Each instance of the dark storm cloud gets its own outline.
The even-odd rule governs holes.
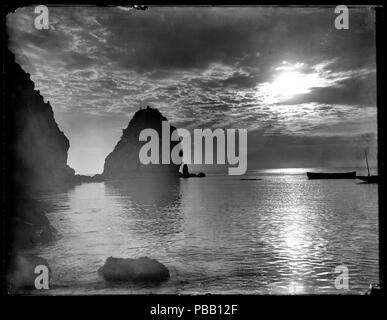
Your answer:
[[[374,58],[372,18],[363,11],[351,13],[351,29],[343,32],[335,29],[333,23],[335,15],[332,9],[295,11],[287,9],[240,8],[236,9],[228,8],[219,9],[209,8],[178,8],[167,10],[152,7],[150,11],[142,12],[120,13],[118,17],[114,15],[103,15],[97,18],[98,23],[107,27],[111,35],[105,45],[104,54],[110,59],[118,62],[119,66],[136,70],[140,72],[159,70],[206,68],[211,63],[236,64],[241,68],[252,67],[264,75],[274,63],[285,59],[291,61],[297,59],[312,63],[335,58],[338,66],[348,65],[352,69],[374,64]],[[114,50],[117,46],[121,50]]]
[[[332,69],[337,71],[347,67],[353,69],[374,65],[374,31],[372,27],[372,14],[364,10],[351,10],[351,30],[337,31],[333,23],[336,16],[331,8],[295,10],[283,8],[194,8],[152,8],[146,11],[124,11],[117,8],[50,8],[54,30],[34,31],[32,26],[34,17],[33,8],[26,9],[24,19],[31,28],[19,30],[10,29],[13,43],[21,43],[39,48],[44,48],[45,52],[33,52],[47,59],[55,59],[65,68],[73,69],[89,67],[97,63],[106,63],[112,68],[133,70],[143,73],[150,72],[152,80],[173,77],[173,70],[203,70],[213,63],[218,63],[235,67],[235,76],[223,82],[238,87],[249,87],[264,80],[269,80],[273,66],[283,60],[305,62],[305,66],[327,60],[336,59]],[[249,75],[237,75],[240,70],[246,71]],[[30,14],[30,21],[25,17]]]
[[[343,68],[343,63],[352,68],[367,65],[373,61],[373,29],[369,25],[371,20],[368,14],[351,14],[351,29],[340,33],[332,26],[335,16],[332,9],[295,11],[284,9],[237,8],[239,9],[224,8],[220,10],[212,8],[178,8],[164,9],[156,8],[143,12],[125,12],[115,8],[100,8],[78,9],[66,8],[68,14],[64,15],[60,9],[54,8],[51,15],[55,18],[54,30],[33,33],[25,32],[17,34],[20,41],[43,47],[48,50],[70,52],[74,40],[81,40],[89,45],[89,49],[81,54],[88,56],[95,54],[101,59],[115,62],[117,66],[142,72],[149,71],[161,72],[160,70],[204,68],[215,62],[259,69],[264,74],[276,61],[300,59],[311,63],[337,57],[337,66]],[[60,29],[65,23],[70,29]],[[29,12],[33,18],[32,7]],[[95,18],[86,19],[94,14]]]

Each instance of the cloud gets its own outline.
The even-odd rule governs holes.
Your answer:
[[[109,7],[49,7],[50,30],[38,30],[34,29],[34,6],[19,9],[7,17],[7,31],[9,35],[9,47],[14,51],[18,61],[30,75],[45,98],[50,101],[55,111],[75,116],[80,114],[105,117],[108,123],[114,114],[127,121],[140,106],[149,105],[157,107],[173,122],[181,127],[231,127],[246,128],[265,137],[312,136],[316,139],[331,134],[346,136],[353,134],[374,133],[376,129],[371,125],[376,120],[375,100],[376,96],[374,11],[368,8],[350,9],[350,30],[336,30],[334,26],[335,15],[333,8],[204,7],[200,8],[178,7],[151,7],[146,11]],[[269,100],[267,86],[281,74],[294,70],[317,83],[305,93]],[[59,117],[60,125],[74,132],[80,132],[66,123],[72,117]],[[81,150],[75,134],[71,136],[76,150]]]
[[[376,72],[371,72],[363,76],[356,78],[347,78],[335,82],[330,86],[312,88],[311,92],[303,95],[300,95],[292,99],[286,101],[286,103],[298,104],[316,102],[314,103],[329,104],[343,104],[363,106],[376,106]]]

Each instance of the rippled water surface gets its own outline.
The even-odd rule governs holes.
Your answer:
[[[175,181],[150,182],[145,181],[92,183],[79,185],[64,193],[46,195],[42,198],[55,206],[47,216],[59,233],[58,240],[48,245],[37,247],[34,251],[48,260],[53,273],[53,284],[50,292],[56,294],[121,293],[253,293],[264,294],[363,293],[370,282],[378,282],[378,248],[377,185],[362,184],[355,180],[308,180],[304,174],[269,171],[250,172],[249,177],[260,177],[264,180],[243,181],[238,177],[213,174],[203,179],[182,179]],[[123,284],[110,286],[97,276],[97,270],[109,256],[122,257],[137,257],[146,256],[155,258],[167,266],[171,273],[171,280],[158,286],[147,286]],[[334,287],[335,269],[340,264],[349,268],[349,291],[339,291]]]

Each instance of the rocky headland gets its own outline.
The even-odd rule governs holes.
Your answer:
[[[39,91],[35,90],[35,86],[29,75],[15,62],[15,57],[10,51],[6,49],[5,80],[5,115],[7,119],[5,132],[6,152],[5,164],[6,168],[7,196],[7,219],[8,225],[7,244],[11,247],[27,247],[41,241],[46,241],[54,236],[53,228],[49,224],[44,212],[47,210],[47,206],[34,199],[34,195],[40,192],[72,184],[74,177],[74,170],[67,165],[67,154],[69,147],[69,140],[59,128],[55,120],[52,108],[49,102],[45,102]]]
[[[7,121],[11,130],[7,130],[7,138],[8,150],[12,156],[10,165],[18,170],[12,170],[12,181],[19,186],[34,191],[41,189],[46,189],[59,184],[70,183],[74,176],[74,170],[67,165],[67,154],[69,147],[69,140],[59,128],[55,120],[52,108],[49,102],[45,102],[39,91],[35,90],[35,86],[29,75],[15,62],[13,54],[8,51],[6,69],[6,97]]]
[[[40,261],[40,257],[22,257],[22,250],[30,248],[39,243],[43,243],[55,239],[56,231],[51,225],[45,214],[50,210],[49,205],[35,199],[40,193],[70,186],[74,183],[74,170],[67,165],[67,154],[69,147],[69,140],[59,128],[55,120],[52,108],[49,102],[45,102],[39,90],[35,90],[35,86],[29,75],[15,62],[15,56],[6,48],[5,53],[4,76],[5,80],[5,99],[4,114],[6,119],[4,132],[5,136],[5,181],[7,186],[5,201],[5,249],[9,279],[15,288],[29,281],[21,279],[14,275],[24,274],[27,269],[29,274],[34,268],[34,261]]]

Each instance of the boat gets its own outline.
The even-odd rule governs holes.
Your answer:
[[[365,154],[367,169],[368,175],[366,176],[357,176],[356,178],[363,181],[365,183],[378,183],[379,180],[378,175],[370,175],[370,172],[368,162],[367,152],[365,150]]]
[[[357,176],[357,179],[361,180],[366,183],[378,183],[379,179],[377,175],[372,175],[368,176]]]
[[[319,173],[315,172],[308,172],[306,173],[308,178],[311,179],[355,179],[356,177],[356,171],[352,171],[352,172],[325,173],[323,172]]]

